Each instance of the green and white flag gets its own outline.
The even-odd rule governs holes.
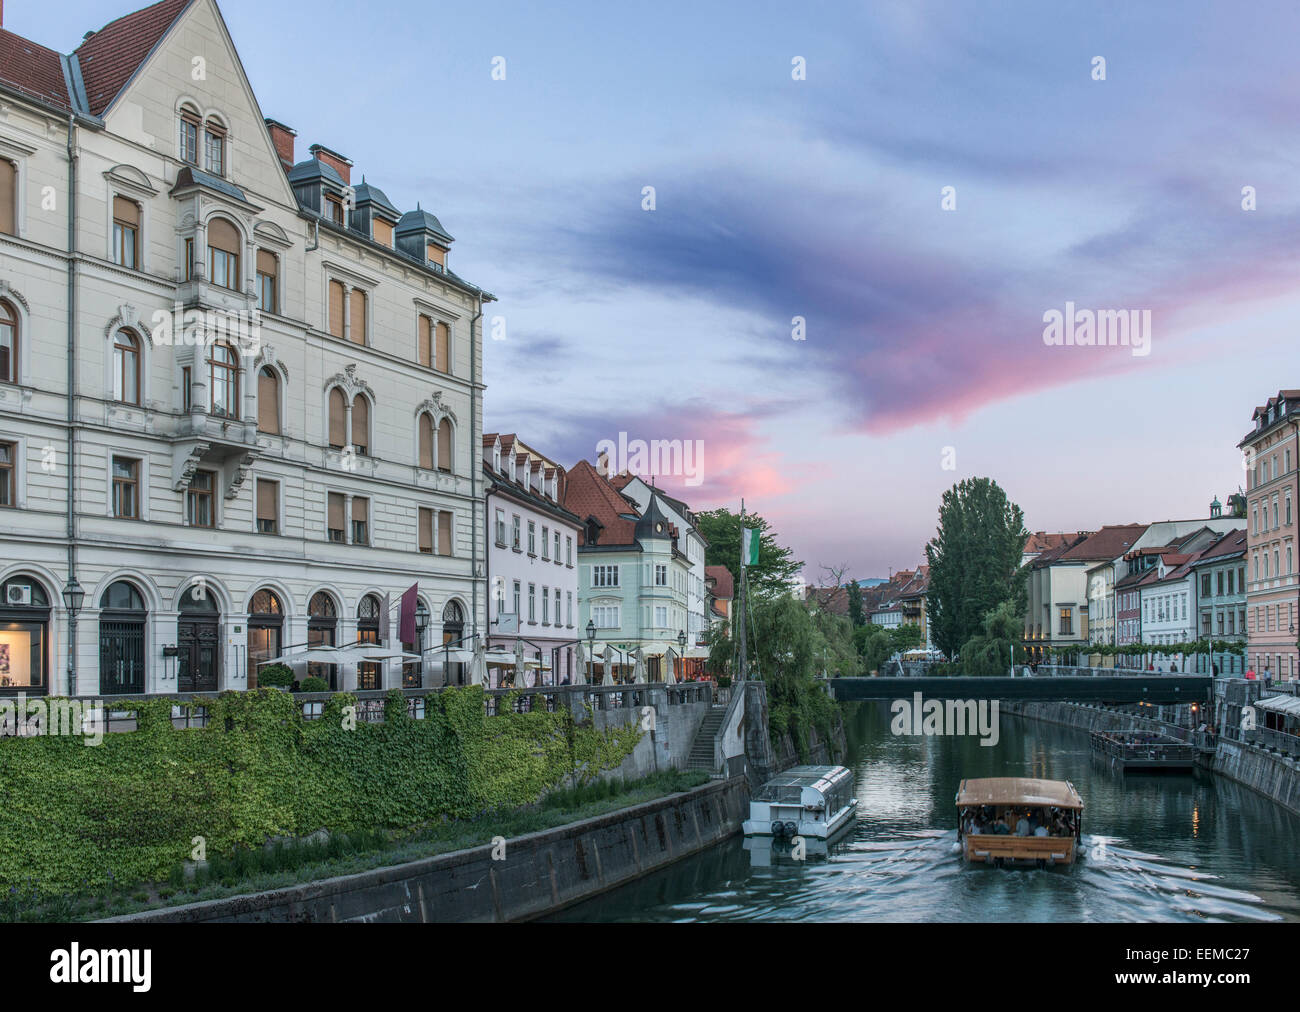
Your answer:
[[[756,529],[743,528],[742,533],[742,542],[741,565],[746,566],[757,565],[759,560],[759,553],[760,531]]]

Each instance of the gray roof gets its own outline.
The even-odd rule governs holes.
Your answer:
[[[347,185],[337,171],[323,161],[313,158],[296,164],[288,173],[288,177],[291,184],[313,181],[322,178],[335,185],[343,188]]]
[[[455,240],[445,231],[438,219],[431,213],[421,209],[405,212],[401,218],[395,230],[398,235],[416,231],[429,231],[450,243]]]
[[[369,201],[378,208],[388,212],[394,217],[400,217],[400,212],[382,190],[368,183],[363,180],[362,184],[355,188],[355,201],[358,206]]]
[[[174,190],[197,184],[216,190],[241,201],[247,202],[247,198],[244,192],[237,186],[222,178],[190,166],[185,166],[179,171],[175,185]]]

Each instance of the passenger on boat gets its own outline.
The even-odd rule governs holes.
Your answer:
[[[1046,837],[1050,835],[1048,829],[1045,825],[1039,824],[1032,834],[1037,837]]]
[[[1004,818],[1000,817],[993,823],[992,829],[992,833],[996,835],[1010,835],[1010,830]]]
[[[1016,824],[1015,835],[1022,837],[1030,835],[1030,828],[1024,812],[1021,812]]]

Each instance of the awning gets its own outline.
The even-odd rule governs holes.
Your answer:
[[[487,665],[506,666],[514,667],[516,660],[513,652],[502,650],[491,650],[486,653],[485,657]]]
[[[685,651],[684,656],[689,659],[707,659],[710,652],[708,648],[704,647],[691,647]]]
[[[1260,699],[1255,704],[1258,708],[1300,719],[1300,697],[1284,694]]]
[[[416,663],[421,660],[420,655],[408,653],[376,644],[350,644],[338,647],[318,646],[303,648],[296,648],[269,661],[259,662],[259,667],[269,663],[296,663],[309,662],[327,664],[353,664],[361,662],[375,662],[400,659],[404,662]]]

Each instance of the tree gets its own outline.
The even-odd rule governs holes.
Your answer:
[[[862,627],[865,623],[865,617],[863,609],[863,600],[861,587],[854,579],[847,584],[848,606],[848,616],[854,627]]]
[[[803,563],[793,558],[791,550],[779,544],[767,521],[757,514],[747,513],[742,521],[740,515],[723,508],[696,514],[697,526],[707,541],[706,565],[723,565],[730,571],[738,589],[740,585],[741,527],[760,530],[759,563],[748,567],[748,591],[755,597],[769,597],[789,592],[791,581],[802,571]]]
[[[915,623],[904,623],[890,630],[890,639],[893,652],[900,653],[919,648],[924,644],[924,638],[920,626]]]
[[[1020,644],[1023,634],[1023,620],[1012,599],[1007,599],[984,615],[981,632],[966,642],[960,650],[961,670],[963,674],[992,676],[1007,674],[1012,664],[1012,648],[1019,648],[1017,660],[1024,660],[1025,654]]]
[[[1020,561],[1027,535],[1020,506],[1010,502],[1002,489],[990,478],[975,478],[963,480],[942,495],[937,535],[925,547],[930,570],[927,605],[934,644],[950,657],[955,656],[966,642],[981,631],[984,616],[1006,600],[1017,606],[1024,592]]]

